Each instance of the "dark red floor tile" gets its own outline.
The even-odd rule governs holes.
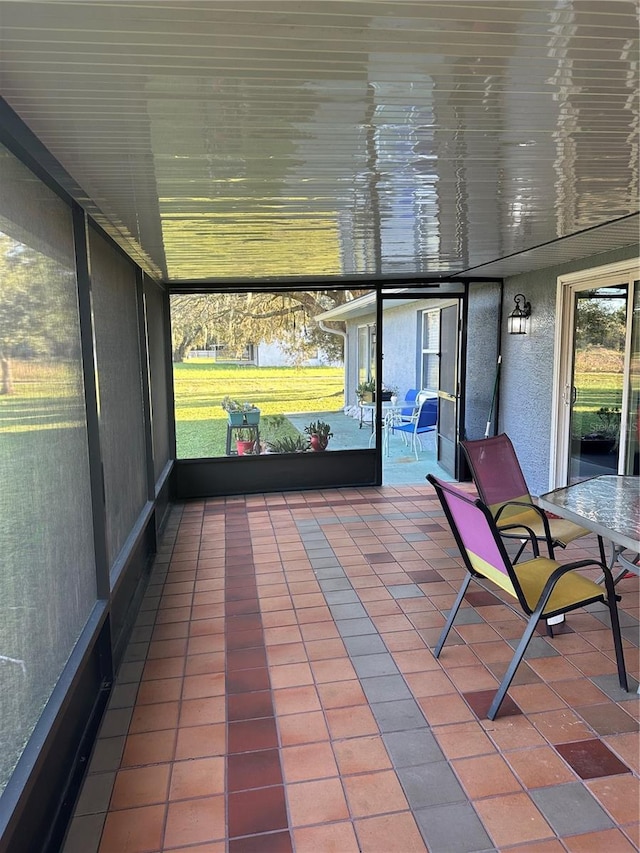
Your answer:
[[[467,591],[464,597],[466,601],[474,607],[494,605],[503,603],[493,594],[487,591]]]
[[[244,600],[230,601],[226,601],[225,606],[225,614],[227,617],[231,616],[258,613],[260,612],[258,600],[256,596]]]
[[[266,690],[270,689],[270,681],[267,666],[250,669],[242,669],[227,673],[226,681],[226,690],[228,694],[235,694]]]
[[[229,755],[227,760],[228,786],[228,791],[237,791],[278,785],[282,785],[282,776],[279,753],[277,749],[270,749],[251,752],[246,752]]]
[[[289,831],[250,836],[242,838],[232,839],[229,843],[229,853],[292,853],[292,845]]]
[[[230,793],[228,797],[228,821],[230,838],[272,831],[287,828],[287,819],[284,790],[282,785],[254,790]]]
[[[226,623],[226,629],[227,633],[232,633],[258,629],[262,628],[262,620],[259,613],[250,614],[228,617]]]
[[[626,773],[631,773],[630,769],[612,753],[604,743],[597,739],[560,743],[555,745],[556,750],[582,779],[589,779]]]
[[[264,641],[262,629],[256,629],[249,631],[240,631],[228,633],[226,638],[227,648],[230,652],[240,649],[249,649],[264,646]]]
[[[241,585],[235,588],[227,589],[225,592],[225,598],[227,603],[235,601],[248,600],[255,599],[257,594],[257,588],[254,581],[254,583]]]
[[[236,670],[251,669],[266,667],[267,663],[266,654],[264,647],[256,647],[252,648],[241,648],[229,650],[227,654],[227,658],[226,662],[227,672],[235,672]]]
[[[275,721],[272,717],[246,721],[230,722],[228,726],[228,754],[275,748],[279,745]],[[254,830],[258,832],[267,830]]]
[[[228,696],[228,708],[227,717],[229,721],[237,721],[268,717],[274,717],[273,703],[271,691],[265,690],[266,691],[239,693]]]
[[[439,582],[443,580],[442,576],[438,572],[431,570],[420,570],[406,573],[416,583],[428,583]]]
[[[479,719],[486,719],[491,704],[496,694],[496,690],[484,690],[461,694]],[[497,715],[497,717],[501,717],[515,715],[521,715],[522,711],[507,694],[503,700]]]

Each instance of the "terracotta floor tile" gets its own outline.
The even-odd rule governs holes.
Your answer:
[[[384,641],[389,651],[396,652],[425,649],[425,644],[423,640],[414,630],[385,634]]]
[[[611,776],[606,778],[594,779],[588,782],[587,786],[604,807],[617,825],[640,822],[640,784],[638,778],[628,774],[618,776]]]
[[[340,772],[343,775],[362,773],[390,769],[392,764],[381,737],[377,736],[369,736],[346,739],[334,742],[333,747]]]
[[[474,806],[489,834],[499,848],[520,843],[554,837],[553,832],[529,797],[525,793],[513,794],[475,801]]]
[[[637,853],[638,847],[633,844],[617,829],[611,829],[598,832],[592,832],[563,838],[563,842],[569,853],[614,853]]]
[[[269,670],[271,682],[273,689],[292,687],[304,685],[310,685],[314,683],[313,675],[309,663],[294,663],[277,666],[272,666]]]
[[[603,737],[603,742],[607,744],[624,763],[628,766],[636,773],[640,773],[640,734],[636,732],[631,733],[606,737]]]
[[[221,756],[175,762],[173,766],[169,795],[169,800],[177,800],[224,794],[225,774],[225,758]]]
[[[225,670],[225,654],[222,652],[209,652],[209,653],[189,655],[186,659],[184,674],[188,676],[193,675],[222,672]]]
[[[299,714],[292,714],[278,719],[278,726],[280,734],[280,742],[283,747],[321,741],[330,739],[323,712],[318,711]]]
[[[493,722],[484,721],[483,725],[489,732],[492,740],[500,750],[504,751],[514,749],[532,748],[547,745],[546,741],[539,732],[524,715],[520,715],[502,717],[498,716]]]
[[[340,635],[335,625],[332,621],[323,621],[321,622],[314,622],[300,625],[300,629],[303,639],[307,642],[315,640],[339,638]]]
[[[191,846],[187,847],[172,848],[170,853],[225,853],[226,846],[224,841],[219,841],[217,842],[212,842],[203,844],[196,847]]]
[[[477,757],[454,760],[451,764],[470,798],[474,800],[495,795],[520,792],[523,788],[504,760],[500,755],[486,755]]]
[[[343,658],[347,658],[347,652],[342,639],[335,638],[333,639],[312,640],[306,642],[306,647],[308,654],[309,660],[317,660]]]
[[[321,703],[324,708],[331,708],[344,707],[356,705],[366,704],[366,698],[359,681],[342,681],[317,684],[317,690]]]
[[[359,853],[360,849],[358,844],[353,826],[350,822],[343,821],[336,823],[317,826],[297,828],[293,832],[296,853]]]
[[[331,613],[327,605],[319,607],[311,607],[305,608],[296,612],[298,621],[301,627],[305,624],[315,623],[327,621],[332,621]]]
[[[231,694],[266,690],[270,689],[271,685],[268,670],[266,666],[253,669],[242,669],[227,673],[226,680],[226,688],[227,694]]]
[[[175,753],[175,760],[184,760],[225,754],[226,740],[226,728],[224,724],[219,723],[209,725],[191,726],[179,729],[178,732]]]
[[[372,816],[407,809],[408,804],[402,788],[394,771],[389,770],[344,777],[343,782],[351,814],[354,818]]]
[[[288,785],[286,790],[290,817],[292,826],[299,826],[343,820],[349,817],[347,806],[341,782],[338,778],[303,782]]]
[[[228,791],[237,791],[282,784],[282,776],[278,749],[257,750],[228,755],[227,763]]]
[[[292,626],[297,626],[297,617],[295,611],[292,610],[288,611],[278,611],[266,612],[262,614],[262,620],[263,628],[266,629],[281,627]]]
[[[171,768],[171,764],[159,764],[151,767],[142,767],[119,771],[116,775],[110,805],[110,809],[130,809],[143,806],[166,802],[167,798],[169,778]]]
[[[337,776],[338,770],[331,745],[326,740],[321,742],[283,748],[281,752],[281,758],[285,782],[290,783]]]
[[[415,673],[406,673],[404,677],[416,698],[455,693],[455,689],[451,681],[445,673],[438,670]]]
[[[495,752],[495,747],[477,722],[468,722],[436,727],[433,732],[442,750],[449,759],[468,757],[479,755],[489,755]]]
[[[277,715],[282,715],[320,710],[321,706],[317,691],[315,686],[309,685],[310,686],[288,687],[273,691],[273,704]]]
[[[217,796],[185,800],[169,803],[164,839],[166,847],[207,842],[223,838],[225,834],[225,808],[223,796]]]
[[[354,823],[359,841],[361,853],[389,853],[397,851],[403,853],[427,853],[427,849],[413,816],[408,812],[402,812],[397,814],[390,814],[359,820]]]
[[[505,753],[505,757],[525,787],[531,789],[538,787],[547,786],[576,781],[576,776],[552,747],[543,746],[541,747],[515,750]]]
[[[303,642],[297,643],[289,643],[267,646],[267,656],[269,665],[274,667],[280,665],[304,662],[308,661],[307,651]]]
[[[541,682],[534,684],[513,685],[509,688],[509,692],[513,699],[521,710],[526,713],[542,711],[557,710],[564,708],[566,704],[551,687]]]
[[[175,730],[163,730],[129,735],[126,740],[122,761],[122,767],[130,767],[142,765],[156,764],[173,760],[175,743]]]
[[[162,833],[165,816],[165,805],[153,805],[139,808],[108,812],[106,818],[99,849],[99,853],[144,853],[161,849],[162,841]]]
[[[368,706],[351,706],[346,708],[326,709],[326,719],[332,739],[351,737],[356,737],[364,735],[377,734],[379,730],[374,717]]]
[[[200,675],[186,676],[183,681],[183,688],[182,699],[188,699],[202,698],[214,696],[224,695],[225,689],[225,675],[221,672],[209,673]]]
[[[329,682],[354,680],[356,676],[355,670],[348,659],[338,659],[336,660],[330,660],[312,661],[311,667],[315,680],[318,684]]]
[[[226,702],[225,697],[209,697],[209,698],[186,700],[181,703],[181,708],[179,720],[180,727],[194,726],[225,721],[225,706]]]
[[[175,699],[180,699],[182,692],[182,678],[163,678],[156,681],[146,681],[142,683],[138,689],[138,694],[136,698],[136,704],[141,705],[145,705],[152,704],[156,702],[169,702]]]
[[[502,849],[501,853],[565,853],[565,849],[560,841],[554,840],[535,842],[515,847],[507,847]]]
[[[571,709],[567,708],[563,710],[531,714],[529,718],[532,723],[549,742],[553,744],[575,741],[581,739],[588,739],[592,738],[592,731]]]
[[[143,705],[137,705],[134,709],[129,728],[129,733],[133,734],[171,728],[175,728],[178,722],[179,702],[166,702]]]
[[[283,644],[298,643],[302,641],[302,635],[297,625],[284,625],[286,626],[267,628],[264,631],[265,644],[268,646]]]
[[[423,711],[428,722],[432,726],[446,725],[452,723],[470,721],[474,719],[473,713],[465,701],[457,694],[444,694],[431,697],[421,697],[418,702]]]

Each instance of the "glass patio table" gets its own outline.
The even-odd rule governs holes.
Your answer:
[[[602,475],[553,490],[538,497],[537,502],[543,509],[572,521],[598,534],[604,562],[602,539],[612,542],[611,568],[616,559],[624,569],[614,580],[615,584],[629,571],[640,574],[637,558],[640,551],[640,476]],[[626,549],[634,555],[630,558],[622,554]]]

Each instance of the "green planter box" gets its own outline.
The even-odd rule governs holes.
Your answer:
[[[248,425],[258,425],[260,418],[260,411],[261,410],[257,409],[244,413],[245,418],[244,422]]]
[[[244,422],[243,417],[244,419],[244,412],[228,412],[228,421],[230,425],[237,426],[241,426]]]

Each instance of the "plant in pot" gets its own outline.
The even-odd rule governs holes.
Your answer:
[[[312,450],[317,451],[322,451],[326,450],[329,440],[333,436],[330,425],[322,421],[312,422],[303,429],[309,436],[309,440]]]
[[[250,429],[239,429],[236,433],[236,447],[238,455],[252,455],[254,451],[255,442]]]
[[[621,410],[613,407],[601,407],[596,411],[597,425],[593,431],[581,437],[581,453],[586,454],[602,454],[611,452],[617,445],[619,437]]]
[[[360,402],[373,402],[375,399],[375,389],[376,385],[374,379],[369,379],[359,384],[356,389],[356,393]]]
[[[241,403],[227,395],[222,399],[222,407],[227,413],[229,424],[234,426],[251,425],[258,425],[260,417],[260,410],[254,405],[250,403]]]

